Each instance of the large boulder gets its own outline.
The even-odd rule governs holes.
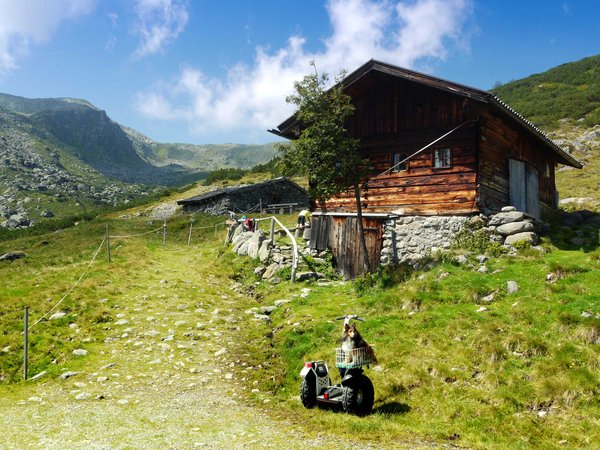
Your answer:
[[[496,232],[501,235],[506,236],[512,235],[517,233],[533,231],[535,228],[532,222],[526,221],[520,221],[516,222],[506,223],[501,225],[496,228]]]
[[[248,240],[248,256],[255,259],[258,258],[258,254],[262,244],[265,240],[264,231],[260,230],[252,233],[252,237]]]
[[[262,243],[260,248],[258,251],[258,257],[262,263],[269,259],[271,253],[272,243],[270,239],[265,239]]]
[[[490,226],[498,226],[509,223],[523,221],[524,217],[524,213],[519,211],[509,211],[505,212],[502,212],[495,215],[491,218],[488,224]]]
[[[513,245],[517,243],[527,243],[533,245],[537,245],[538,241],[538,237],[536,233],[529,231],[523,232],[510,235],[506,237],[504,244],[507,245]]]

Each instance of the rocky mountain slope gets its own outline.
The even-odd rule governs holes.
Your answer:
[[[84,100],[68,98],[29,99],[0,93],[0,203],[0,225],[11,228],[29,226],[32,222],[48,217],[79,213],[88,209],[123,203],[156,190],[156,185],[174,185],[188,183],[203,177],[208,171],[223,167],[247,167],[270,160],[274,153],[273,145],[259,146],[229,145],[199,146],[184,144],[160,144],[138,132],[114,122],[106,113]]]

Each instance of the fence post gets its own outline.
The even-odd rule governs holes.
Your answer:
[[[273,217],[271,220],[270,232],[271,242],[272,245],[276,244],[275,243],[275,233],[274,235],[275,229],[275,221]]]
[[[24,380],[28,380],[28,325],[29,307],[25,305],[24,318],[24,357],[23,372],[23,376]]]
[[[188,239],[188,246],[190,246],[192,233],[193,221],[193,219],[191,219],[190,223],[190,227]]]
[[[107,258],[109,265],[111,261],[110,248],[110,243],[109,226],[110,225],[106,224],[106,232],[107,250]]]
[[[163,245],[166,245],[166,221],[165,219],[163,226]]]

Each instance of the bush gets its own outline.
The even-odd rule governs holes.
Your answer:
[[[386,289],[403,282],[407,280],[413,272],[410,266],[404,264],[397,266],[390,265],[384,266],[379,266],[374,273],[367,272],[354,280],[354,289],[359,296],[366,294],[369,290],[376,289]]]

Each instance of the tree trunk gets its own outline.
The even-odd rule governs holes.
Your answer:
[[[354,189],[357,211],[358,230],[360,243],[362,249],[363,257],[363,266],[364,272],[371,272],[371,268],[367,246],[364,231],[363,223],[361,198],[360,191],[360,187],[357,182]]]

